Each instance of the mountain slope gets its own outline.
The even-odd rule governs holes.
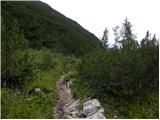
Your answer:
[[[2,87],[1,91],[2,95],[2,118],[26,118],[30,119],[43,118],[53,118],[53,107],[55,106],[58,96],[56,93],[56,82],[62,73],[68,72],[72,69],[75,69],[75,66],[80,62],[80,58],[88,53],[92,51],[100,48],[100,44],[98,39],[92,34],[83,28],[77,23],[54,10],[46,4],[42,2],[38,1],[2,1],[1,4],[1,19],[1,31],[2,35],[1,44],[1,83]],[[46,91],[45,94],[38,93],[38,94],[34,92],[37,88],[41,90],[42,89]]]
[[[79,24],[72,20],[66,17],[60,13],[53,9],[51,7],[44,3],[39,1],[23,1],[19,2],[13,1],[8,2],[10,1],[4,2],[3,0],[2,5],[2,20],[6,21],[5,22],[5,25],[9,27],[11,22],[15,20],[17,20],[20,26],[21,31],[24,31],[25,38],[29,41],[31,47],[35,48],[39,48],[43,46],[65,53],[72,53],[78,55],[82,55],[96,48],[99,48],[100,44],[98,38],[97,38],[92,34],[80,26]]]

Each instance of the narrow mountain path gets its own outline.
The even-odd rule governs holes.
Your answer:
[[[63,111],[63,108],[64,106],[74,100],[73,99],[71,92],[71,90],[72,89],[68,88],[67,87],[64,83],[64,79],[65,75],[62,75],[58,81],[57,80],[56,86],[56,90],[59,97],[59,101],[58,99],[56,106],[54,108],[54,119],[65,119],[65,115]]]
[[[105,115],[104,114],[104,110],[103,106],[101,106],[100,102],[96,99],[92,99],[87,101],[84,103],[83,104],[83,109],[81,111],[76,107],[78,107],[80,103],[79,102],[79,98],[78,100],[74,100],[72,96],[71,89],[66,86],[66,84],[64,84],[64,81],[65,75],[62,75],[58,81],[56,83],[56,90],[59,97],[59,101],[58,99],[57,103],[54,108],[53,117],[55,119],[78,119],[82,118],[95,119],[106,119]]]

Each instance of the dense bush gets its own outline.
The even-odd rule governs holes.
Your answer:
[[[109,48],[103,51],[100,51],[94,52],[83,58],[82,62],[79,66],[78,71],[80,79],[82,85],[90,90],[93,95],[93,96],[98,97],[103,100],[108,96],[111,96],[115,98],[119,98],[129,100],[133,100],[135,96],[143,94],[147,91],[151,91],[155,89],[158,90],[158,84],[159,78],[158,74],[159,70],[158,63],[159,65],[159,55],[158,53],[159,49],[159,45],[155,42],[151,44],[152,39],[151,38],[150,42],[145,45],[140,47],[138,46],[134,48],[129,46],[126,46],[122,48]]]
[[[2,17],[2,42],[1,40],[2,46],[2,65],[2,84],[5,83],[15,83],[15,79],[18,79],[22,76],[18,76],[20,75],[18,68],[19,70],[19,67],[23,68],[22,72],[23,70],[24,72],[27,67],[28,70],[27,66],[27,64],[25,68],[22,67],[24,67],[24,64],[26,63],[21,63],[26,61],[20,61],[22,60],[26,60],[28,59],[27,56],[16,51],[19,50],[26,50],[28,47],[28,43],[24,36],[23,30],[20,29],[18,21],[15,18],[10,26],[6,25],[8,24],[4,22],[5,18],[6,17]],[[18,71],[16,71],[16,67],[17,69]],[[24,59],[22,57],[23,55]],[[18,64],[20,65],[17,65]]]
[[[29,49],[24,51],[20,50],[16,50],[10,57],[10,62],[9,66],[5,65],[10,69],[8,70],[9,74],[7,77],[9,79],[6,79],[7,84],[10,84],[14,86],[14,87],[19,86],[25,83],[29,77],[30,77],[36,72],[40,70],[48,70],[55,69],[57,65],[57,62],[55,58],[54,60],[54,55],[51,51],[47,49],[37,50],[31,49]]]
[[[29,55],[30,58],[32,58],[32,63],[33,63],[35,67],[35,71],[36,69],[47,70],[54,69],[57,65],[57,58],[55,56],[54,52],[48,49],[44,48],[40,50],[30,49],[26,50],[26,51]]]

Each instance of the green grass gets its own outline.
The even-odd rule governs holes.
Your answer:
[[[118,115],[119,118],[124,119],[154,119],[158,119],[159,117],[159,100],[159,96],[157,91],[153,91],[149,93],[148,94],[147,92],[145,96],[137,96],[135,101],[129,102],[124,100],[120,100],[110,99],[109,102],[103,103],[105,110],[105,114],[107,117],[108,118],[114,118],[114,111],[117,111]]]
[[[52,104],[56,102],[55,101],[57,98],[54,96],[43,95],[29,96],[22,95],[18,96],[14,96],[11,92],[11,94],[7,93],[9,94],[8,97],[9,97],[8,101],[2,102],[2,118],[8,119],[10,118],[14,119],[13,118],[19,119],[19,118],[23,119],[37,118],[52,118]],[[3,95],[3,99],[5,99],[4,97]],[[3,90],[2,90],[3,92],[5,91]],[[31,100],[26,100],[29,99]]]
[[[58,98],[56,92],[55,93],[56,87],[56,81],[57,81],[59,77],[59,73],[54,71],[41,71],[35,76],[32,82],[31,82],[27,85],[24,88],[21,95],[15,95],[15,93],[13,90],[9,89],[3,89],[2,87],[2,118],[29,118],[40,118],[38,119],[47,118],[53,118],[53,107],[55,104]],[[28,92],[33,88],[38,88],[46,88],[50,90],[51,92],[51,94],[42,94],[32,95],[28,95]]]
[[[26,87],[25,90],[27,90],[29,93],[29,89],[30,90],[33,88],[46,88],[52,91],[54,91],[56,87],[56,82],[59,78],[60,75],[58,75],[60,74],[54,71],[40,71],[40,73],[39,71],[35,77],[34,75],[32,82],[28,82],[30,83],[24,86]]]
[[[39,51],[35,50],[30,50],[30,53],[32,53],[31,57],[33,58],[33,62],[36,67],[38,63],[39,66],[34,69],[34,73],[32,76],[28,76],[28,78],[26,82],[20,91],[21,95],[17,95],[15,90],[7,88],[3,88],[1,89],[2,97],[1,114],[3,119],[32,119],[49,119],[54,117],[53,114],[53,108],[57,102],[58,98],[56,91],[56,83],[57,81],[60,77],[62,73],[63,72],[75,69],[74,66],[79,59],[69,56],[64,56],[63,54],[51,52],[47,52],[47,48]],[[56,64],[56,67],[45,69],[40,68],[42,67],[38,67],[45,62],[41,62],[41,60],[45,57],[46,53],[53,57],[54,64]],[[28,92],[35,88],[45,88],[51,91],[47,94],[33,94],[29,95]],[[47,61],[52,61],[50,60],[44,60]]]
[[[55,105],[58,98],[56,91],[56,82],[60,77],[61,73],[63,70],[63,64],[65,57],[64,55],[53,53],[49,53],[52,54],[53,54],[55,59],[57,60],[57,66],[51,69],[46,69],[46,70],[38,68],[38,69],[35,68],[34,73],[31,77],[30,75],[29,78],[26,83],[22,88],[20,91],[21,95],[17,95],[15,90],[7,88],[2,88],[1,91],[2,101],[1,108],[1,117],[4,119],[28,119],[26,118],[31,119],[29,118],[36,119],[46,119],[53,118],[53,108]],[[34,89],[35,88],[45,88],[49,90],[51,92],[48,94],[34,94],[30,95],[28,94],[30,90]],[[37,63],[38,58],[41,59],[41,57],[39,57],[39,54],[43,51],[38,51],[37,52],[34,56],[35,63]],[[33,51],[31,51],[34,53],[37,51]]]

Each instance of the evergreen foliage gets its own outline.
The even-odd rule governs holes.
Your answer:
[[[106,48],[106,49],[93,52],[82,58],[82,62],[79,64],[78,71],[78,78],[74,85],[76,86],[80,85],[82,87],[73,88],[75,94],[82,97],[89,96],[94,97],[92,98],[97,98],[103,102],[101,103],[107,104],[111,104],[112,108],[116,103],[120,105],[123,109],[119,108],[119,112],[122,112],[126,108],[127,104],[132,105],[130,104],[140,105],[144,106],[153,100],[146,96],[149,94],[155,94],[158,96],[159,82],[159,45],[158,40],[155,35],[152,37],[148,30],[145,37],[140,44],[132,37],[130,37],[131,33],[130,28],[124,27],[129,29],[127,33],[127,29],[122,29],[121,32],[126,34],[122,34],[117,38],[122,38],[122,47],[117,47],[115,44],[113,48]],[[158,106],[153,111],[153,113],[150,113],[150,118],[158,118]],[[158,97],[153,97],[157,101],[150,104],[153,104],[147,107],[149,108],[145,108],[147,112],[151,109],[154,109],[150,106],[154,105],[158,105]],[[134,118],[134,116],[125,113],[121,113],[123,117],[128,118],[127,116]],[[77,93],[82,91],[88,91],[85,95]],[[148,115],[140,112],[142,116],[139,118],[144,118]],[[144,101],[145,98],[147,102]],[[126,111],[126,113],[128,112],[130,111]],[[125,22],[126,24],[126,19]],[[111,103],[112,100],[112,105]],[[132,113],[132,108],[131,111]]]
[[[106,27],[105,30],[104,29],[102,40],[101,39],[102,45],[105,49],[106,48],[108,47],[108,37],[109,31]]]

